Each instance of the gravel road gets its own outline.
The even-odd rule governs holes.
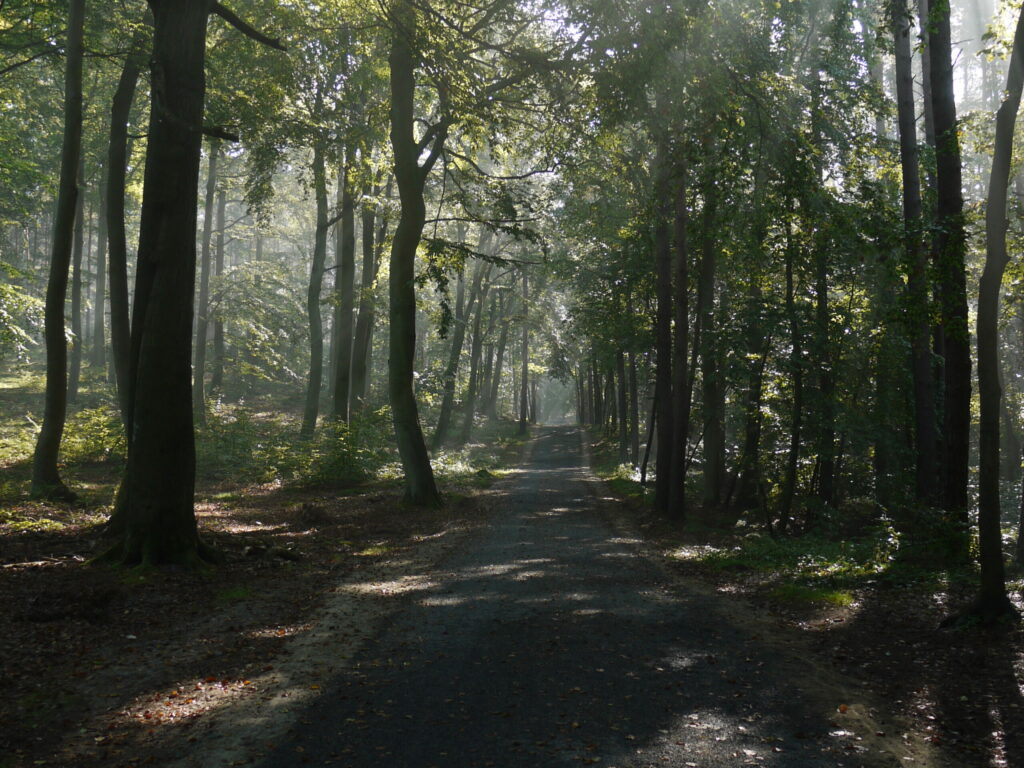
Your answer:
[[[653,766],[917,766],[933,764],[922,747],[906,744],[865,690],[816,665],[799,648],[773,638],[767,624],[748,619],[736,600],[681,581],[622,527],[586,467],[581,433],[573,428],[539,428],[520,471],[496,484],[491,521],[398,599],[401,604],[342,672],[331,678],[261,764],[267,768],[313,765],[462,768],[585,765],[626,768]]]

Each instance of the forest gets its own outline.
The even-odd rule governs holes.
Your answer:
[[[1024,568],[1024,154],[1014,137],[1024,82],[1024,12],[1017,1],[966,0],[0,0],[0,605],[12,628],[0,645],[8,696],[0,727],[1,765],[375,764],[382,749],[394,766],[559,765],[1024,765],[1024,632],[1018,624]],[[670,700],[622,701],[623,732],[592,714],[605,665],[638,695],[667,686],[644,664],[658,656],[657,671],[703,669]],[[258,751],[238,724],[278,694],[352,724],[337,736],[267,722]],[[525,641],[549,649],[487,685],[447,690],[460,668],[518,657],[509,637],[469,648],[490,620],[518,625]],[[364,713],[444,712],[477,696],[464,718],[501,715],[506,728],[394,732]],[[536,710],[579,694],[561,722],[540,724],[511,713],[513,693]],[[410,677],[369,681],[357,705],[351,670],[391,665],[401,657]],[[434,679],[415,659],[436,645],[462,664]],[[648,603],[654,569],[675,586],[662,610]],[[567,648],[600,630],[609,638],[604,656]],[[549,687],[577,663],[581,681],[566,693]],[[725,684],[751,689],[749,710],[719,691]],[[759,657],[757,679],[725,668]],[[410,651],[401,621],[424,628]]]

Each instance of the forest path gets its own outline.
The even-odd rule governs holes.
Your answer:
[[[260,765],[270,767],[317,765],[462,768],[596,764],[621,768],[648,766],[885,766],[930,764],[927,754],[910,752],[863,691],[817,667],[799,650],[769,636],[771,629],[751,621],[734,601],[677,579],[616,522],[613,509],[595,493],[601,487],[585,466],[583,436],[573,428],[541,428],[531,443],[523,469],[496,485],[493,519],[421,580],[344,669],[328,682]]]

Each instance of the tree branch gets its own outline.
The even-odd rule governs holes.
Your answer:
[[[208,137],[222,139],[233,142],[240,142],[240,137],[238,133],[235,133],[224,127],[218,126],[203,126],[202,133]]]
[[[277,39],[271,38],[260,32],[239,17],[233,12],[217,1],[213,6],[212,11],[238,30],[247,36],[263,44],[280,51],[285,51],[286,49],[282,43]]]

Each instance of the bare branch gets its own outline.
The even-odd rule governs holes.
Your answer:
[[[233,12],[219,2],[215,2],[212,9],[214,13],[222,18],[228,23],[247,36],[263,44],[280,51],[285,51],[286,49],[282,43],[277,39],[271,38],[260,32],[239,17]]]

